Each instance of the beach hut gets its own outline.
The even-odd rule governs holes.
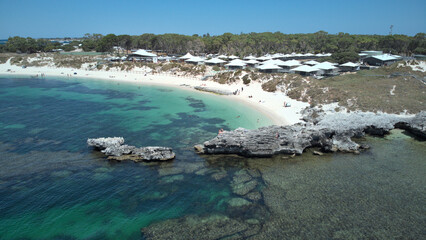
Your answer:
[[[265,56],[267,55],[256,58],[257,61],[262,61],[260,62],[266,61],[271,59],[271,57],[269,56]]]
[[[225,68],[226,67],[229,69],[243,69],[247,64],[243,61],[239,59],[234,59],[236,60],[233,60],[227,64],[225,64]]]
[[[256,60],[256,57],[255,57],[251,55],[249,56],[247,56],[243,59],[246,60]]]
[[[300,74],[304,76],[308,76],[315,75],[321,70],[315,67],[304,65],[303,65],[293,69],[291,70],[293,71]]]
[[[245,61],[246,64],[251,67],[255,67],[259,65],[260,62],[256,60],[252,59],[253,60],[249,60]]]
[[[267,73],[274,73],[278,72],[283,69],[282,68],[272,63],[266,63],[268,64],[264,64],[257,67],[259,70],[259,71]]]
[[[359,70],[359,65],[355,63],[349,62],[342,64],[339,66],[341,71],[346,72],[350,71],[354,71]]]
[[[308,59],[310,59],[314,57],[315,55],[311,53],[305,53],[307,54],[303,54],[303,58]]]
[[[276,53],[272,55],[271,58],[274,59],[279,59],[284,58],[284,54],[280,53]]]
[[[194,56],[189,53],[188,53],[186,54],[185,55],[178,58],[181,62],[183,62],[187,60],[188,59],[192,58]]]
[[[326,61],[315,65],[313,67],[321,70],[323,72],[318,72],[318,74],[323,75],[329,76],[333,76],[338,75],[338,67],[335,66],[334,63],[331,63]]]
[[[285,66],[285,62],[281,60],[277,59],[272,59],[259,63],[262,65],[267,64],[271,64],[279,66]]]
[[[185,62],[197,65],[204,64],[205,60],[205,59],[195,56],[194,56],[186,60],[185,61]]]
[[[222,65],[227,62],[223,60],[218,58],[213,58],[204,62],[208,65]]]
[[[318,64],[320,63],[314,60],[312,60],[304,62],[305,65],[308,65],[313,66]]]
[[[279,66],[283,68],[284,71],[287,72],[291,70],[289,69],[302,65],[300,62],[301,61],[295,60],[289,60],[285,61],[279,65]]]

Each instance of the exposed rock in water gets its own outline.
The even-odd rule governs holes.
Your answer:
[[[322,156],[324,154],[321,152],[317,151],[313,151],[313,154],[316,155]]]
[[[339,113],[324,115],[311,122],[300,123],[289,126],[270,126],[261,128],[254,130],[250,130],[239,128],[233,131],[225,131],[213,139],[195,147],[199,153],[212,154],[236,154],[251,157],[269,157],[276,154],[302,154],[305,149],[311,147],[319,147],[322,152],[333,152],[337,151],[357,153],[364,147],[352,141],[352,138],[363,137],[366,133],[369,134],[383,136],[396,127],[404,129],[422,138],[426,138],[426,112],[422,112],[413,117],[390,114],[361,113]]]
[[[102,138],[88,139],[87,144],[99,150],[109,157],[107,158],[119,161],[127,160],[131,160],[136,162],[141,161],[161,161],[170,160],[175,158],[175,154],[171,148],[165,147],[159,147],[155,146],[143,147],[138,148],[134,146],[127,145],[123,145],[124,141],[123,137],[113,137],[109,138]]]
[[[413,118],[409,123],[405,123],[403,122],[398,124],[396,127],[403,129],[422,139],[426,139],[426,111],[422,111]]]
[[[208,92],[217,94],[222,95],[233,95],[233,92],[225,90],[223,90],[207,87],[199,86],[197,86],[193,88],[199,91]]]
[[[241,207],[246,206],[251,204],[250,202],[243,198],[233,198],[228,201],[229,206],[234,207]]]

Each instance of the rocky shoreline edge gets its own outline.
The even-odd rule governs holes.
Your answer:
[[[306,148],[318,148],[322,151],[316,153],[320,155],[323,152],[346,152],[359,153],[360,150],[370,148],[366,145],[360,145],[353,141],[352,138],[359,138],[367,134],[379,136],[383,136],[391,130],[395,128],[403,129],[421,139],[426,139],[426,111],[422,111],[414,116],[409,116],[390,114],[366,112],[326,114],[313,108],[304,109],[303,116],[304,122],[288,126],[272,126],[264,127],[254,130],[250,130],[239,128],[233,131],[225,131],[214,138],[199,145],[194,146],[195,150],[201,154],[235,154],[246,157],[270,157],[277,154],[301,155]]]
[[[412,116],[368,112],[340,113],[327,114],[314,108],[306,108],[303,113],[303,122],[288,126],[279,126],[275,125],[252,130],[241,128],[231,131],[224,131],[212,139],[201,144],[194,146],[195,151],[200,154],[235,154],[246,157],[271,157],[278,154],[300,155],[308,148],[319,148],[321,151],[314,151],[314,154],[321,155],[328,152],[346,152],[359,154],[361,150],[368,149],[368,145],[355,143],[351,138],[360,138],[366,135],[383,136],[396,128],[405,130],[420,139],[426,139],[426,110]],[[176,154],[168,147],[137,147],[124,144],[124,137],[108,137],[88,139],[87,144],[104,153],[109,159],[118,161],[131,160],[135,162],[144,161],[163,161],[175,159]]]
[[[87,144],[102,152],[107,156],[109,160],[116,160],[118,161],[131,160],[135,162],[144,161],[163,161],[170,160],[175,158],[175,154],[171,148],[154,146],[144,147],[136,148],[138,147],[128,145],[124,145],[124,138],[120,137],[108,137],[106,138],[95,138],[87,140]]]

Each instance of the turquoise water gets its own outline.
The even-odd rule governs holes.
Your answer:
[[[188,239],[201,233],[207,240],[231,235],[237,239],[280,239],[284,238],[325,239],[394,238],[419,239],[424,235],[425,215],[425,142],[415,140],[398,130],[385,138],[361,139],[371,145],[372,149],[357,156],[349,154],[330,154],[320,157],[312,155],[310,151],[299,157],[287,158],[280,156],[269,159],[249,159],[236,156],[198,156],[192,150],[192,146],[214,137],[220,128],[231,130],[238,127],[255,128],[270,124],[270,120],[246,106],[213,95],[171,88],[82,79],[35,79],[2,77],[0,83],[0,239],[164,239],[170,234],[176,238]],[[172,147],[178,156],[174,161],[157,163],[111,162],[85,145],[88,137],[123,136],[128,144],[140,146],[157,145]],[[186,227],[186,232],[176,233],[182,226]]]

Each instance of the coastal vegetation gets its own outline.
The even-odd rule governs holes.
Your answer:
[[[151,34],[147,33],[137,36],[109,34],[104,36],[100,34],[86,34],[83,38],[61,47],[58,42],[52,42],[45,39],[37,39],[17,37],[11,37],[0,50],[6,52],[19,52],[23,53],[46,52],[59,48],[72,51],[72,47],[81,44],[83,51],[112,52],[115,45],[125,50],[134,49],[148,49],[157,50],[170,54],[184,54],[189,51],[194,54],[211,53],[221,53],[230,55],[245,56],[252,54],[259,56],[268,53],[280,52],[281,53],[304,52],[318,53],[325,52],[341,54],[335,56],[336,59],[347,58],[349,62],[351,55],[360,51],[373,49],[405,55],[416,54],[426,54],[426,33],[419,33],[414,36],[398,35],[355,35],[346,33],[330,34],[324,31],[314,33],[302,34],[286,34],[279,32],[247,33],[235,34],[229,33],[213,36],[207,33],[201,36],[196,34],[191,36],[178,34]]]
[[[311,105],[320,105],[338,102],[340,106],[344,107],[349,110],[359,110],[376,112],[381,111],[389,113],[399,113],[403,112],[416,113],[423,110],[426,102],[426,87],[424,83],[426,72],[414,71],[404,63],[395,63],[393,65],[371,70],[364,70],[354,73],[343,74],[339,76],[318,80],[311,77],[304,77],[294,74],[276,74],[271,76],[262,86],[265,91],[273,92],[278,90],[285,91],[289,97],[298,100],[311,103]],[[262,78],[266,80],[267,76],[260,76]]]

